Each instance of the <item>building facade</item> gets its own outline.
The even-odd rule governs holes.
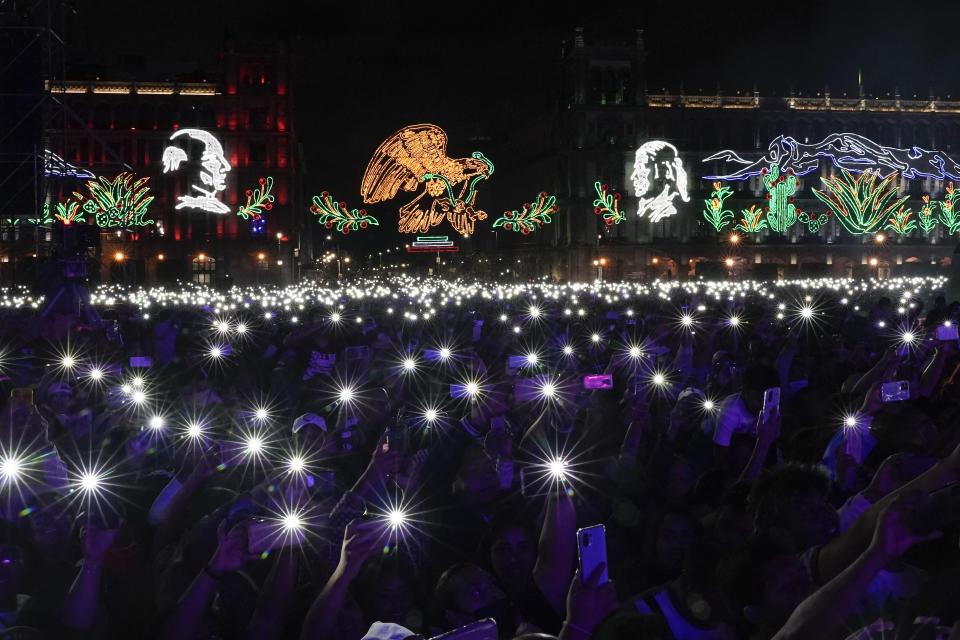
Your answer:
[[[223,53],[218,77],[189,82],[114,81],[97,79],[56,81],[47,83],[51,98],[63,104],[63,118],[46,130],[41,214],[3,221],[0,238],[8,272],[14,259],[28,272],[31,261],[62,251],[61,230],[66,227],[99,222],[100,244],[98,255],[101,279],[131,283],[178,279],[203,283],[290,281],[295,276],[301,218],[297,177],[297,146],[289,56],[280,50],[266,54]],[[139,215],[110,219],[103,199],[132,197],[140,204],[151,198]]]
[[[647,88],[642,31],[629,46],[591,43],[580,28],[560,60],[562,85],[557,111],[536,119],[511,136],[511,153],[522,159],[522,181],[538,183],[557,195],[563,214],[534,237],[515,244],[519,258],[549,269],[556,277],[576,279],[596,277],[595,260],[605,259],[610,277],[688,277],[698,273],[769,276],[825,273],[855,275],[937,271],[950,262],[959,229],[952,212],[952,186],[960,171],[960,101],[902,96],[893,88],[890,96],[832,95],[828,87],[815,94],[762,95],[758,92],[696,95]],[[619,193],[618,212],[611,213],[602,201]]]

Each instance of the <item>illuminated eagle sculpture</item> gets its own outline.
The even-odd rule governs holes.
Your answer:
[[[494,171],[493,163],[480,152],[473,152],[470,158],[450,159],[446,152],[448,136],[440,127],[430,124],[419,124],[406,127],[393,134],[380,145],[369,162],[362,180],[361,195],[365,203],[379,203],[394,198],[399,190],[414,192],[423,187],[414,199],[400,208],[399,231],[403,233],[425,233],[446,219],[461,234],[472,234],[476,220],[486,220],[487,213],[474,207],[477,194],[477,184],[488,179]],[[425,197],[429,199],[429,204],[423,201]]]

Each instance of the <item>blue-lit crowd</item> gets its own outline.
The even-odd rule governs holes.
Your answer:
[[[411,638],[655,640],[960,638],[960,347],[960,303],[947,299],[944,279],[789,282],[514,284],[400,278],[292,288],[101,290],[75,300],[75,309],[6,293],[0,306],[0,506],[0,639],[87,638],[374,640]]]

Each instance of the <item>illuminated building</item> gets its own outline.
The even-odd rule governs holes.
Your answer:
[[[532,187],[556,194],[560,213],[552,224],[527,237],[499,235],[498,248],[523,258],[525,274],[552,273],[558,278],[591,279],[594,259],[607,257],[606,277],[643,279],[661,276],[725,275],[728,257],[745,268],[745,274],[767,278],[802,274],[879,275],[936,272],[949,262],[960,231],[960,208],[953,214],[953,182],[960,186],[960,100],[901,95],[891,86],[875,97],[856,85],[849,94],[824,87],[778,95],[757,90],[694,92],[647,86],[655,70],[649,69],[642,31],[632,32],[627,45],[604,32],[578,29],[564,46],[560,62],[561,98],[555,110],[512,130],[500,155],[511,158],[512,168],[500,175],[518,194]],[[884,208],[876,213],[858,210],[844,194],[857,191],[882,193]],[[878,244],[873,237],[882,232],[887,240]]]
[[[289,57],[281,50],[266,54],[222,53],[220,74],[189,81],[123,81],[103,79],[48,82],[46,88],[77,116],[65,118],[66,125],[47,132],[54,169],[48,172],[46,200],[52,213],[87,182],[71,176],[79,170],[111,180],[123,171],[148,180],[152,201],[144,216],[155,224],[101,228],[101,257],[121,251],[128,257],[120,267],[102,258],[101,280],[135,282],[178,279],[208,282],[288,281],[296,277],[299,231],[306,222],[295,185],[296,145]],[[0,243],[20,246],[27,234],[31,251],[34,243],[33,232],[6,222],[0,234]],[[40,229],[40,253],[51,252],[58,241],[58,232]],[[271,255],[269,262],[256,259],[262,251]]]

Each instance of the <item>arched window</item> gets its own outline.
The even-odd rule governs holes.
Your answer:
[[[192,261],[192,282],[199,284],[213,284],[216,268],[216,260],[208,256],[197,256]]]

